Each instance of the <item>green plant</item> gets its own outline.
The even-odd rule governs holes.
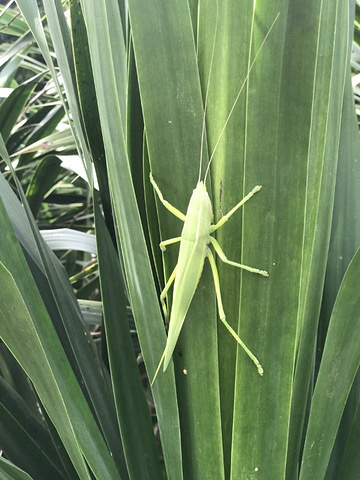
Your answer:
[[[9,462],[0,462],[0,471],[9,478],[27,478],[14,464],[37,480],[54,478],[91,478],[90,470],[95,478],[172,479],[355,479],[358,471],[359,419],[356,375],[360,361],[359,328],[360,298],[358,284],[360,255],[358,135],[350,83],[349,54],[349,15],[347,1],[219,2],[80,0],[70,2],[70,28],[60,0],[42,0],[51,39],[44,33],[36,0],[16,1],[42,53],[61,99],[92,189],[106,349],[97,353],[64,269],[43,242],[17,181],[22,207],[4,178],[0,176],[1,213],[0,276],[0,335],[7,346],[1,350],[2,391],[12,400],[1,402],[4,437],[0,441]],[[152,391],[161,443],[161,457],[153,433],[153,422],[133,349],[128,320],[127,303],[131,305],[146,369],[151,379],[167,341],[158,296],[176,261],[176,248],[162,258],[158,249],[159,240],[176,236],[182,225],[157,207],[148,177],[151,169],[166,199],[184,212],[197,179],[206,84],[211,72],[206,114],[205,166],[262,39],[279,11],[280,17],[260,54],[219,145],[211,167],[209,190],[218,220],[252,185],[263,184],[262,194],[216,234],[229,258],[270,270],[268,281],[218,265],[228,321],[260,359],[265,372],[262,378],[242,351],[219,323],[210,271],[206,266],[174,354],[174,365],[159,374]],[[92,164],[99,180],[99,194],[93,189]],[[11,169],[4,142],[0,142],[0,153]],[[54,46],[56,67],[49,51]]]

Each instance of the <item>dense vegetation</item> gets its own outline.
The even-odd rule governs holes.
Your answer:
[[[359,137],[351,78],[356,91],[358,68],[358,18],[346,2],[334,0],[221,1],[53,0],[18,0],[1,6],[0,152],[0,478],[17,480],[130,479],[213,480],[357,480],[360,463],[360,412],[359,408],[360,318],[360,170]],[[149,386],[167,341],[159,295],[177,262],[177,245],[160,252],[159,241],[180,235],[182,224],[157,201],[148,177],[151,171],[166,199],[185,213],[202,162],[201,180],[212,157],[208,186],[216,222],[258,183],[263,189],[215,233],[229,259],[270,271],[268,279],[217,262],[226,318],[260,360],[265,372],[262,376],[218,319],[214,285],[209,264],[205,266],[168,370]],[[355,22],[354,55],[350,51]]]

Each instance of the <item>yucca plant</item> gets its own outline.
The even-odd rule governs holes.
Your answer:
[[[38,44],[58,91],[92,191],[103,317],[102,336],[103,349],[99,353],[82,316],[66,272],[40,236],[19,181],[13,176],[20,202],[1,175],[0,311],[1,361],[1,475],[7,479],[204,479],[259,479],[270,480],[357,479],[359,459],[358,369],[360,357],[360,301],[359,288],[360,258],[358,133],[351,89],[349,57],[353,23],[347,2],[293,1],[154,1],[84,0],[43,0],[44,19],[35,0],[17,0],[18,6]],[[207,186],[217,221],[258,183],[263,188],[215,234],[229,259],[269,271],[268,280],[217,261],[224,306],[228,321],[263,364],[263,377],[218,319],[214,281],[206,263],[168,369],[159,373],[150,390],[140,373],[129,328],[128,305],[132,312],[148,377],[152,380],[167,341],[159,295],[178,260],[175,244],[161,254],[158,241],[180,236],[181,223],[156,200],[149,178],[151,171],[166,200],[185,213],[202,164],[201,180],[212,157]],[[14,169],[2,139],[0,152],[10,171]],[[99,193],[93,187],[93,165],[99,182]],[[153,433],[159,428],[160,445]],[[156,418],[149,408],[154,400]]]

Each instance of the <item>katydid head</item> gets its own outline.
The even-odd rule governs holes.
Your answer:
[[[213,211],[212,206],[208,192],[205,184],[203,181],[199,181],[195,189],[194,189],[188,206],[187,215],[191,212],[200,212],[196,215],[203,217],[204,225],[209,225],[209,229],[213,218]],[[207,226],[203,228],[207,230]]]

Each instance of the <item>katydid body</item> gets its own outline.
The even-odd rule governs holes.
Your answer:
[[[200,279],[202,272],[210,238],[210,232],[213,215],[212,206],[205,185],[201,182],[199,182],[191,197],[187,211],[181,236],[180,246],[175,278],[174,282],[173,301],[170,318],[168,337],[164,361],[164,370],[166,369],[170,361],[186,315]]]
[[[167,316],[167,310],[165,298],[170,287],[174,281],[173,298],[168,335],[166,346],[154,376],[154,381],[163,361],[165,371],[173,354],[179,335],[202,273],[205,260],[208,257],[213,274],[218,305],[219,317],[229,331],[246,352],[257,367],[259,374],[263,375],[263,370],[258,360],[246,346],[226,320],[221,298],[220,285],[216,264],[209,244],[211,244],[223,262],[265,276],[269,276],[266,271],[250,267],[228,260],[215,238],[210,235],[225,223],[235,211],[239,208],[257,192],[262,188],[258,185],[226,215],[221,218],[219,222],[213,225],[213,211],[210,199],[204,183],[200,181],[191,196],[186,215],[182,213],[164,199],[158,186],[150,173],[150,180],[160,200],[166,208],[184,222],[181,236],[163,242],[159,245],[164,251],[166,246],[173,243],[180,242],[178,261],[176,266],[165,286],[160,298],[165,315]]]

